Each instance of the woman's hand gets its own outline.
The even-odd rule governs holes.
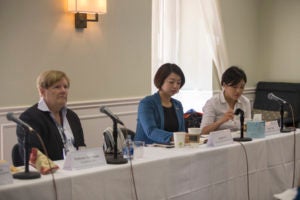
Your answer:
[[[220,120],[221,120],[221,123],[228,122],[226,121],[233,120],[234,116],[234,113],[232,109],[229,109]]]
[[[223,116],[223,117],[213,123],[202,128],[202,134],[209,134],[210,132],[215,130],[219,128],[222,124],[230,120],[233,120],[234,116],[234,113],[232,109],[229,109]]]

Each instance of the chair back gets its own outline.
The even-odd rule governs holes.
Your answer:
[[[12,159],[13,165],[16,167],[25,165],[24,164],[22,157],[20,156],[19,145],[17,144],[15,144],[12,149]]]
[[[115,144],[113,136],[113,131],[112,127],[109,127],[105,129],[103,133],[104,141],[103,148],[105,153],[113,153],[114,151],[114,144]],[[128,134],[129,135],[130,135],[132,140],[134,140],[135,132],[129,129],[125,128],[119,128],[118,126],[118,134],[117,143],[118,153],[121,153],[126,139]]]
[[[120,128],[123,134],[125,139],[127,138],[127,135],[130,135],[132,140],[134,140],[135,134],[135,132],[127,128]]]

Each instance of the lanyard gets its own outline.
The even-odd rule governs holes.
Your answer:
[[[57,124],[56,124],[58,128],[62,141],[65,147],[67,139],[65,133],[64,134],[64,129],[61,125]]]

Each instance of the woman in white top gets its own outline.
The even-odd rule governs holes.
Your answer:
[[[251,107],[250,102],[248,98],[242,95],[247,79],[246,75],[244,71],[238,67],[232,66],[225,71],[222,76],[221,84],[223,89],[220,93],[215,95],[210,99],[208,100],[203,108],[203,115],[201,125],[202,134],[209,134],[210,132],[225,129],[238,130],[240,127],[240,120],[239,116],[235,116],[234,113],[237,108],[239,108],[244,111],[244,117],[250,119],[251,119]]]

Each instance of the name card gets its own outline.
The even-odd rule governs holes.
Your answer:
[[[271,121],[265,122],[265,135],[271,135],[280,133],[280,128],[277,121],[275,120],[276,121]]]
[[[232,135],[231,134],[230,129],[227,129],[223,130],[211,132],[210,133],[208,137],[208,140],[207,145],[210,146],[220,146],[229,144],[233,143]]]
[[[10,171],[9,164],[6,162],[1,162],[0,165],[0,185],[10,184],[13,183],[13,179],[11,174]]]
[[[89,148],[91,149],[86,149],[78,151],[73,151],[68,153],[65,160],[64,164],[63,169],[68,170],[75,170],[84,169],[88,168],[101,166],[106,165],[106,161],[103,150],[102,148]]]

